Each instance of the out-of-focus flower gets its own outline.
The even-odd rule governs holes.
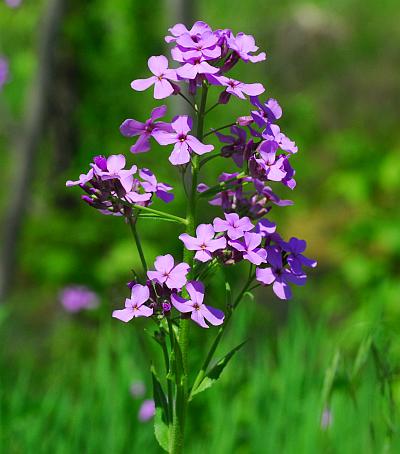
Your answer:
[[[145,400],[144,400],[140,408],[138,413],[138,417],[139,421],[144,422],[146,422],[150,420],[154,417],[155,413],[155,403],[153,399],[147,399]]]
[[[8,81],[9,75],[9,69],[8,60],[5,58],[0,56],[0,90],[1,92],[2,88],[7,81]]]
[[[195,258],[203,263],[212,259],[212,253],[218,250],[224,249],[226,246],[226,239],[222,237],[214,239],[215,235],[215,232],[211,224],[200,224],[196,230],[196,237],[193,237],[185,233],[181,234],[179,238],[185,245],[186,249],[196,251]]]
[[[131,84],[132,88],[137,91],[143,91],[153,85],[154,85],[154,99],[163,99],[171,95],[175,90],[174,86],[170,82],[178,80],[175,69],[168,69],[168,61],[166,57],[162,55],[159,56],[151,56],[148,61],[148,66],[153,75],[151,77],[144,79],[136,79]]]
[[[136,382],[132,382],[130,386],[130,394],[135,398],[139,398],[144,396],[146,388],[145,387],[144,383],[141,381],[134,381]]]
[[[86,309],[93,309],[99,306],[99,299],[96,293],[91,290],[87,287],[79,285],[72,285],[67,287],[66,287],[61,291],[59,295],[59,299],[62,305],[67,312],[75,313]]]
[[[221,325],[224,320],[224,313],[218,309],[208,306],[203,303],[204,297],[204,285],[198,281],[189,281],[186,286],[186,289],[190,297],[189,301],[175,294],[171,294],[171,301],[173,305],[179,312],[186,313],[191,313],[191,319],[204,328],[209,328],[206,322],[206,320],[210,323],[215,326]]]
[[[5,3],[12,8],[17,8],[22,2],[22,0],[5,0]]]
[[[332,425],[333,421],[333,416],[331,411],[327,406],[323,411],[321,416],[320,425],[320,426],[322,430],[326,430]]]

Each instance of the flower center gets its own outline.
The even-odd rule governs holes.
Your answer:
[[[178,136],[178,140],[181,142],[184,142],[186,140],[187,136],[183,134],[181,134]]]

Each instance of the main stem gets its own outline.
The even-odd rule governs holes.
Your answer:
[[[183,371],[183,376],[181,381],[176,383],[176,399],[174,417],[170,440],[170,454],[179,454],[183,453],[185,423],[188,398],[188,374],[187,357],[188,343],[189,319],[181,319],[178,334],[178,341],[180,349],[182,353]],[[191,236],[195,235],[197,195],[197,186],[199,166],[198,156],[192,153],[191,170],[191,186],[188,198],[186,219],[187,223],[186,232]],[[207,94],[208,88],[207,84],[203,83],[201,95],[200,107],[197,112],[197,127],[196,136],[201,142],[204,134],[204,119],[206,111]],[[184,248],[183,259],[187,263],[193,268],[193,252]]]

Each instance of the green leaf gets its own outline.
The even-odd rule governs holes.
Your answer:
[[[162,221],[176,223],[181,224],[181,222],[177,220],[160,216],[151,214],[143,213],[141,213],[137,216],[141,219],[145,219]]]
[[[370,351],[372,343],[372,336],[368,336],[361,344],[358,350],[357,354],[353,368],[352,374],[352,378],[356,377],[358,373],[367,361]]]
[[[154,366],[151,366],[151,370],[153,386],[153,395],[155,403],[156,411],[154,422],[154,428],[155,436],[158,442],[162,448],[166,451],[168,451],[169,443],[169,432],[168,403],[160,381],[158,379]]]
[[[340,356],[340,352],[341,351],[337,350],[334,356],[331,364],[326,371],[325,376],[322,393],[322,401],[325,406],[329,400],[334,383],[337,373],[339,364]]]
[[[224,369],[236,352],[242,348],[242,346],[248,341],[244,341],[228,353],[221,359],[211,369],[205,376],[201,382],[196,389],[191,392],[191,396],[198,394],[211,387],[220,377]]]
[[[167,379],[172,380],[176,377],[176,381],[178,384],[182,384],[182,379],[184,374],[183,363],[182,352],[176,334],[175,330],[171,330],[173,331],[174,347],[171,353],[170,358],[170,370],[167,376]]]

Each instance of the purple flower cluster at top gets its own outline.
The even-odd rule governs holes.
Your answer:
[[[22,2],[22,0],[5,0],[5,3],[12,8],[16,8],[19,7]]]
[[[92,309],[96,308],[99,304],[99,300],[97,294],[91,290],[84,286],[75,285],[66,287],[61,291],[59,295],[59,299],[62,305],[67,312],[75,313],[85,309]]]
[[[126,160],[123,155],[112,155],[107,158],[100,156],[95,157],[88,173],[80,175],[79,179],[75,181],[68,180],[65,186],[79,186],[87,193],[81,197],[86,202],[104,214],[121,215],[127,215],[130,209],[129,204],[134,204],[143,206],[147,206],[151,204],[154,195],[167,203],[173,200],[172,187],[164,183],[158,182],[155,176],[149,169],[143,168],[138,171],[136,164],[125,170]]]
[[[9,76],[9,67],[7,59],[4,59],[6,58],[0,56],[0,91],[1,91],[4,85],[8,80]]]

